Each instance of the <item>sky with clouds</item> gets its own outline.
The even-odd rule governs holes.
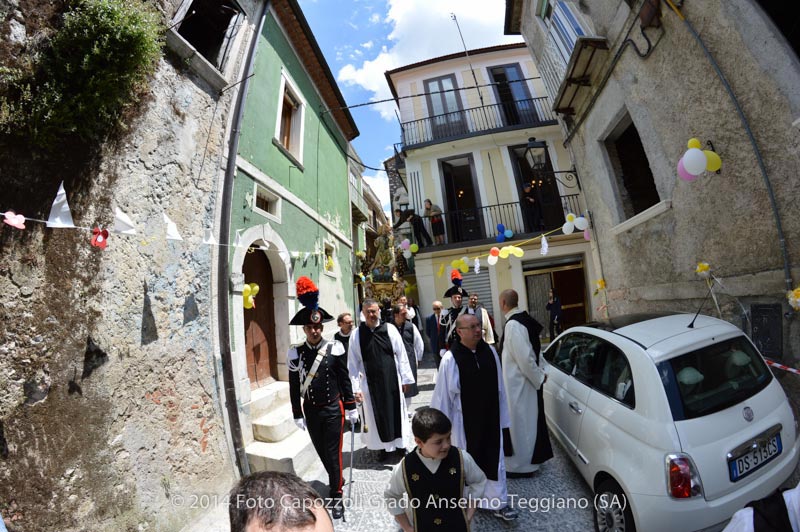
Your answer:
[[[300,5],[346,101],[350,106],[392,98],[384,73],[388,70],[430,58],[463,51],[463,46],[451,14],[455,13],[468,49],[521,41],[521,37],[503,35],[505,0],[299,0]],[[352,142],[363,162],[370,166],[382,168],[382,161],[393,154],[393,145],[401,140],[394,101],[350,109],[361,135]],[[388,210],[389,188],[385,173],[366,169],[363,175]]]

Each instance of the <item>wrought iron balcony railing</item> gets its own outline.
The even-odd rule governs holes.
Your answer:
[[[551,109],[551,105],[547,97],[495,104],[438,115],[401,124],[403,149],[488,133],[506,129],[510,130],[526,127],[537,127],[557,124],[556,117]]]

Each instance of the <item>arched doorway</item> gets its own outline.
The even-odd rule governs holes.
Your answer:
[[[259,291],[256,297],[254,308],[244,310],[245,344],[247,371],[251,389],[258,388],[270,383],[277,379],[277,360],[276,351],[273,282],[273,275],[268,259],[264,252],[255,250],[246,254],[242,267],[245,283],[255,283],[259,285]]]

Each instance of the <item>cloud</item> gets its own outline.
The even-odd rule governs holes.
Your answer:
[[[369,18],[369,22],[372,24],[378,24],[381,20],[381,16],[377,13],[373,13]]]
[[[522,42],[520,37],[503,35],[505,3],[480,0],[388,0],[388,11],[384,20],[393,27],[388,37],[390,47],[384,46],[374,58],[364,60],[361,64],[351,63],[344,66],[338,71],[337,80],[346,85],[358,86],[372,93],[372,101],[392,98],[391,93],[384,76],[385,71],[423,60],[462,51],[463,49],[456,25],[450,17],[451,13],[456,13],[468,50],[513,42]],[[386,102],[372,106],[387,122],[395,119],[395,102]]]
[[[366,42],[361,44],[360,46],[368,50],[372,48],[374,44],[372,40]]]
[[[363,175],[363,179],[370,187],[380,201],[384,212],[388,213],[391,212],[390,193],[389,181],[387,176],[383,171],[372,175]]]

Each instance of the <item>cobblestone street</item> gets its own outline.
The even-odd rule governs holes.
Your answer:
[[[545,531],[584,531],[592,529],[592,493],[557,442],[553,441],[555,457],[543,465],[533,478],[508,480],[508,491],[515,507],[519,509],[520,518],[515,522],[507,524],[492,516],[487,512],[478,511],[472,523],[472,529],[477,532],[506,530],[511,529]],[[352,503],[346,514],[347,521],[336,525],[336,531],[358,532],[399,530],[392,517],[383,505],[383,491],[389,479],[392,467],[400,460],[394,457],[386,463],[378,463],[373,453],[367,450],[360,443],[360,436],[356,434],[353,478]],[[412,409],[429,405],[433,390],[434,369],[426,354],[419,371],[420,394],[414,398]],[[346,433],[343,458],[345,465],[350,463],[350,433]],[[315,487],[324,492],[326,487],[315,482]],[[345,469],[345,479],[349,477],[349,469]],[[349,489],[345,485],[345,496]]]

